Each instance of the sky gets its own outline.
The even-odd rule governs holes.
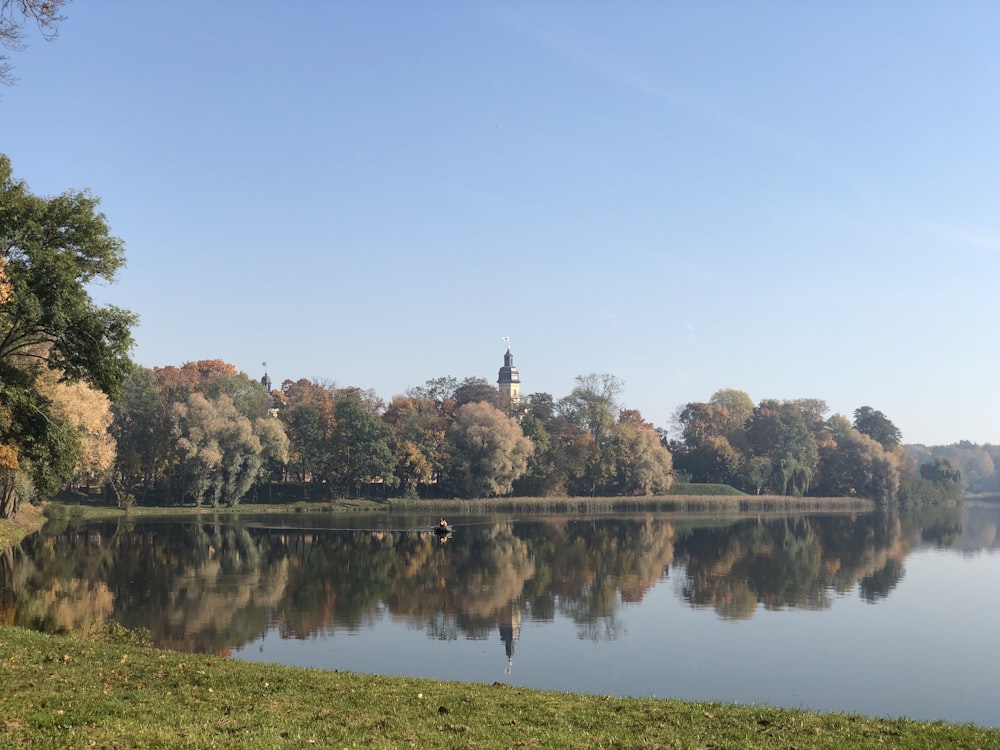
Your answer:
[[[218,357],[256,378],[313,380],[373,390],[385,400],[438,376],[498,378],[508,337],[525,393],[569,394],[581,374],[609,373],[623,381],[622,405],[667,428],[677,407],[731,387],[760,399],[818,398],[847,417],[864,404],[881,411],[900,428],[905,443],[1000,442],[1000,209],[1000,4],[989,2],[567,2],[481,2],[190,0],[76,0],[53,43],[31,31],[27,50],[10,54],[17,83],[0,89],[0,150],[37,195],[89,188],[126,249],[127,265],[112,285],[90,290],[95,299],[139,314],[133,358],[148,368]]]

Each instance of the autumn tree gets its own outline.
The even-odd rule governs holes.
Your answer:
[[[661,443],[655,427],[644,420],[637,410],[621,410],[615,429],[616,457],[616,490],[622,494],[631,495],[649,495],[663,492],[669,489],[673,482],[671,454]]]
[[[81,381],[115,398],[131,366],[128,354],[132,344],[131,330],[136,316],[117,307],[95,305],[87,289],[92,282],[112,282],[124,261],[123,243],[111,235],[96,198],[85,191],[68,192],[50,199],[33,195],[23,181],[14,179],[8,157],[0,155],[0,407],[6,415],[0,442],[16,451],[18,470],[27,472],[37,492],[48,495],[71,479],[80,448],[76,429],[54,413],[53,402],[39,391],[39,378],[51,370],[65,383]],[[17,512],[17,500],[9,504],[7,513]]]
[[[40,380],[44,383],[43,391],[72,427],[76,429],[80,448],[71,482],[86,485],[100,484],[109,477],[116,457],[116,443],[109,430],[112,420],[112,414],[108,397],[82,381],[70,383],[60,382],[54,373],[50,372]]]
[[[525,437],[518,423],[490,404],[483,402],[464,404],[457,409],[448,433],[452,456],[448,482],[456,494],[463,497],[485,497],[505,495],[511,491],[514,481],[522,475],[527,467],[527,461],[534,448],[530,440]]]
[[[447,437],[448,422],[438,402],[426,396],[396,396],[386,408],[382,417],[392,430],[393,440],[392,445],[396,460],[395,475],[402,493],[405,497],[417,497],[421,487],[427,487],[440,478],[450,459]]]
[[[814,494],[830,496],[858,496],[870,499],[880,504],[892,503],[896,500],[900,481],[896,457],[875,440],[852,427],[844,416],[835,415],[828,420],[829,439],[819,446],[818,464]]]
[[[749,395],[744,391],[733,389],[722,389],[713,393],[708,402],[714,406],[725,408],[729,418],[729,422],[727,426],[730,430],[743,429],[746,423],[752,415],[754,410],[754,403]]]
[[[620,405],[620,398],[624,385],[618,378],[609,374],[592,374],[576,377],[576,385],[569,395],[560,400],[558,407],[562,415],[579,430],[589,435],[589,448],[583,475],[586,494],[595,495],[605,486],[613,481],[615,473],[615,459],[611,439]]]
[[[283,441],[283,432],[275,420],[263,417],[255,424],[237,410],[231,398],[224,394],[211,399],[195,391],[186,401],[173,404],[174,426],[177,453],[184,481],[185,494],[191,496],[199,506],[205,502],[215,507],[223,504],[231,506],[239,503],[257,480],[265,460],[286,460],[287,442]]]
[[[330,386],[304,379],[294,381],[286,380],[281,387],[285,402],[279,412],[279,417],[284,425],[289,439],[289,467],[301,482],[322,481],[331,464],[331,442],[335,425],[333,395],[334,389]]]

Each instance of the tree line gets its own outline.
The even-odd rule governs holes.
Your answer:
[[[960,492],[961,473],[943,456],[921,464],[903,448],[901,432],[884,413],[867,405],[856,408],[852,420],[838,413],[828,417],[829,407],[820,399],[764,400],[755,405],[746,392],[725,388],[712,395],[708,402],[691,402],[679,409],[674,418],[681,438],[668,441],[677,471],[695,482],[726,483],[753,494],[836,496],[860,496],[882,504],[918,504],[956,500]]]
[[[372,391],[301,379],[287,380],[274,392],[219,359],[146,369],[130,361],[135,314],[112,305],[97,305],[88,292],[91,283],[112,282],[124,262],[124,244],[112,234],[94,196],[81,190],[50,197],[36,196],[13,174],[9,160],[0,154],[0,517],[11,517],[24,499],[51,497],[69,484],[105,487],[123,504],[139,501],[231,505],[275,482],[321,487],[326,496],[437,497],[649,495],[669,491],[677,475],[698,482],[722,482],[755,493],[862,496],[884,504],[947,498],[956,493],[960,474],[944,455],[919,466],[901,447],[899,430],[880,412],[866,406],[855,411],[853,424],[817,399],[751,401],[747,393],[721,390],[705,403],[689,403],[678,411],[675,440],[621,403],[623,383],[611,374],[580,375],[566,397],[537,392],[513,404],[484,378],[435,378],[385,402]]]
[[[111,435],[121,447],[111,469],[120,491],[175,502],[235,505],[255,486],[289,483],[321,487],[324,496],[471,497],[567,494],[651,494],[668,490],[673,480],[670,455],[654,426],[618,404],[621,382],[609,375],[580,376],[570,394],[556,402],[550,394],[532,394],[514,405],[483,378],[437,378],[385,402],[372,391],[303,379],[286,381],[272,392],[221,360],[205,360],[174,367],[136,368],[124,382],[123,396],[112,405]]]

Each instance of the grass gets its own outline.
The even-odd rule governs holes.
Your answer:
[[[817,714],[798,710],[652,699],[617,698],[537,691],[495,683],[491,685],[344,673],[236,661],[223,658],[161,651],[140,645],[135,635],[121,629],[106,631],[102,642],[73,635],[45,635],[17,628],[0,627],[0,747],[207,748],[358,747],[381,748],[674,748],[1000,748],[1000,729],[842,714]]]
[[[674,495],[711,495],[715,496],[734,495],[745,496],[745,493],[727,484],[703,483],[676,482],[667,494]]]
[[[22,503],[18,512],[13,519],[0,519],[0,551],[16,545],[26,536],[39,530],[45,522],[41,508],[27,503]]]

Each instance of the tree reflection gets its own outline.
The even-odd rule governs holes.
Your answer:
[[[186,521],[141,521],[53,527],[0,554],[0,622],[49,630],[87,630],[113,619],[128,627],[147,627],[157,645],[179,650],[227,653],[276,628],[282,638],[304,639],[341,630],[357,631],[385,618],[403,622],[435,639],[497,639],[498,632],[511,667],[522,621],[544,622],[563,616],[575,624],[579,639],[614,640],[621,634],[622,608],[639,601],[669,575],[678,577],[678,593],[694,607],[711,607],[724,619],[747,619],[758,609],[829,608],[834,597],[854,592],[873,604],[890,595],[905,573],[904,559],[919,543],[952,544],[963,550],[975,543],[996,544],[997,510],[971,518],[958,509],[939,508],[909,515],[746,517],[708,524],[661,515],[610,518],[498,521],[463,527],[443,546],[428,532],[412,530],[356,530],[261,528],[211,514]]]

